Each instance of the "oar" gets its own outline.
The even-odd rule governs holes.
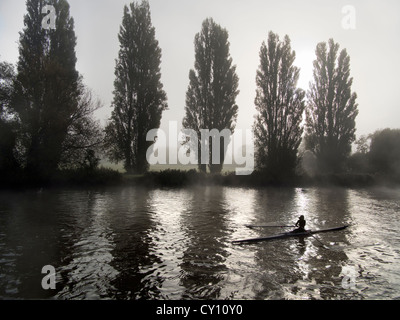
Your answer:
[[[321,241],[313,235],[311,234],[310,236],[317,240],[321,245],[322,243],[322,246],[326,249],[331,249],[327,246]]]
[[[291,228],[296,226],[290,225],[282,225],[278,226],[274,225],[246,225],[246,227],[251,228],[288,228],[290,227]]]

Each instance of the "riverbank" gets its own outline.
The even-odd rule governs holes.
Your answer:
[[[241,176],[234,173],[214,174],[206,174],[198,172],[195,170],[184,171],[180,170],[166,170],[162,171],[151,171],[143,175],[123,175],[121,183],[131,185],[141,185],[149,187],[153,186],[158,187],[183,187],[193,185],[215,185],[239,187],[296,187],[327,186],[334,186],[355,188],[360,187],[368,187],[376,185],[389,186],[400,186],[400,177],[396,178],[377,174],[355,174],[353,173],[317,175],[313,177],[297,175],[280,179],[273,179],[258,172],[254,172],[250,175],[245,175]]]
[[[54,174],[52,177],[45,179],[32,178],[26,175],[21,171],[4,176],[0,180],[0,189],[11,189],[16,190],[48,188],[71,187],[85,187],[98,186],[117,185],[123,183],[123,174],[115,170],[107,168],[98,168],[93,170],[81,169],[75,169],[61,170]]]
[[[108,168],[100,168],[90,171],[82,169],[60,171],[51,178],[45,181],[31,180],[20,173],[1,181],[0,186],[1,189],[23,189],[47,187],[49,188],[70,187],[90,187],[124,185],[135,185],[147,187],[176,187],[180,188],[195,185],[214,185],[238,187],[293,187],[334,186],[354,188],[375,186],[376,185],[380,186],[395,187],[400,185],[400,178],[381,174],[370,174],[350,173],[317,175],[312,177],[299,175],[278,179],[274,179],[260,172],[254,172],[250,175],[237,175],[233,172],[229,172],[221,174],[207,174],[199,172],[195,169],[189,170],[178,170],[170,169],[158,171],[150,171],[144,174],[127,174]]]

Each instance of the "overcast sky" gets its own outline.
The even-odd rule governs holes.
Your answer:
[[[358,94],[359,114],[356,120],[357,137],[388,127],[400,128],[399,78],[400,70],[400,0],[307,0],[299,1],[279,0],[150,0],[152,22],[156,30],[156,37],[162,50],[162,81],[168,97],[169,110],[163,113],[162,128],[168,128],[168,121],[176,121],[180,124],[184,115],[185,95],[189,81],[188,74],[194,63],[194,35],[198,33],[205,18],[211,17],[229,32],[230,52],[237,69],[240,93],[237,99],[239,111],[237,128],[250,128],[254,120],[255,77],[259,62],[259,50],[262,42],[266,41],[269,30],[278,33],[282,39],[286,33],[290,37],[297,56],[295,63],[301,70],[299,87],[307,90],[312,79],[312,65],[316,45],[331,38],[340,44],[341,49],[346,48],[351,59],[351,75],[354,79],[352,90]],[[95,115],[103,122],[110,116],[114,76],[115,60],[118,54],[119,45],[117,36],[122,19],[123,8],[130,0],[69,0],[72,15],[75,21],[75,31],[77,38],[77,69],[84,76],[84,80],[105,106]],[[0,0],[0,61],[17,63],[19,33],[23,28],[23,17],[26,12],[25,0]],[[343,19],[349,16],[341,11],[347,4],[355,9],[355,29],[343,28]]]

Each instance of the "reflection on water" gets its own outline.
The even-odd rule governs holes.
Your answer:
[[[227,268],[225,264],[228,254],[226,248],[226,244],[229,240],[229,224],[227,220],[229,215],[226,205],[225,193],[223,188],[214,188],[206,187],[193,193],[181,217],[181,221],[186,241],[180,266],[183,273],[179,284],[185,287],[182,298],[209,298],[214,299],[220,296],[221,282],[227,272]]]
[[[331,188],[289,189],[251,189],[219,187],[215,186],[184,189],[148,189],[129,187],[98,190],[66,190],[18,193],[4,192],[0,194],[0,298],[111,299],[364,299],[399,298],[400,280],[399,254],[400,244],[398,214],[400,207],[400,194],[398,190],[368,189],[356,190]],[[246,224],[293,225],[301,214],[305,216],[308,228],[317,229],[350,224],[346,231],[318,234],[313,237],[288,239],[247,245],[232,245],[231,240],[276,234],[288,230],[283,228],[249,229]],[[57,289],[46,291],[41,288],[41,268],[46,265],[54,265],[57,273]]]
[[[100,194],[87,193],[83,199],[70,199],[76,207],[72,210],[77,214],[73,214],[71,221],[65,222],[65,227],[60,230],[64,239],[75,239],[75,242],[69,244],[69,248],[70,252],[63,258],[69,263],[58,267],[61,280],[65,285],[58,295],[59,298],[78,299],[91,299],[106,298],[109,292],[112,288],[111,283],[118,273],[111,265],[113,258],[111,252],[114,246],[114,238],[106,217],[108,213],[106,209],[106,200],[104,196]],[[69,231],[67,228],[75,224],[78,228],[79,232],[74,229]]]

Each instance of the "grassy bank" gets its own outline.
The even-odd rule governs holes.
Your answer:
[[[76,169],[64,170],[60,171],[51,179],[50,184],[53,186],[88,186],[111,185],[116,185],[121,183],[122,181],[123,174],[118,171],[112,169],[104,168],[99,168],[91,170],[83,169]]]
[[[312,177],[304,176],[295,176],[278,179],[273,179],[258,172],[253,172],[251,175],[243,176],[236,175],[232,172],[214,175],[201,173],[194,169],[189,171],[168,169],[161,171],[151,171],[142,175],[124,175],[122,179],[124,184],[133,185],[141,185],[149,187],[183,187],[193,185],[215,185],[245,187],[263,187],[267,186],[286,187],[334,186],[349,187],[366,187],[376,185],[400,185],[400,179],[379,175],[365,174],[338,174],[320,175]]]
[[[0,189],[24,189],[48,187],[48,188],[67,187],[83,187],[94,186],[117,185],[122,183],[122,174],[118,171],[106,168],[100,168],[89,170],[81,168],[83,169],[70,169],[57,171],[54,175],[45,179],[43,178],[33,178],[26,175],[23,171],[19,171],[4,177],[0,181]]]
[[[31,180],[26,177],[21,173],[17,173],[0,183],[0,187],[4,189],[15,189],[49,187],[91,187],[117,185],[135,185],[149,187],[184,187],[194,185],[214,185],[238,187],[300,187],[323,186],[358,187],[367,187],[377,185],[381,185],[393,187],[400,186],[400,177],[395,177],[386,175],[372,174],[356,174],[352,173],[320,175],[312,177],[306,176],[294,176],[278,179],[274,179],[259,172],[254,172],[250,175],[239,176],[232,172],[226,172],[222,174],[207,174],[199,172],[195,169],[187,170],[181,170],[169,169],[158,171],[150,171],[144,174],[124,174],[116,170],[105,168],[99,168],[94,170],[80,169],[62,170],[56,173],[52,178],[45,181]]]

